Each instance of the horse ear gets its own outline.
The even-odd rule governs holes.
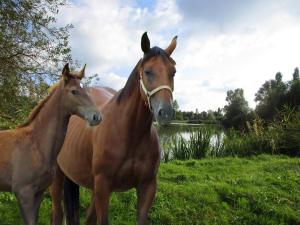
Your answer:
[[[145,55],[150,49],[150,41],[147,35],[147,32],[146,32],[142,35],[141,42],[141,48]]]
[[[170,56],[176,47],[177,43],[177,36],[175,36],[172,40],[170,44],[165,50],[166,53]]]
[[[83,68],[79,71],[78,76],[78,78],[81,80],[85,75],[85,73],[86,63]]]
[[[64,67],[62,71],[62,76],[66,82],[71,78],[70,69],[69,68],[69,64],[67,63]]]

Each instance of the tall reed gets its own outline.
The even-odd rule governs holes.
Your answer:
[[[256,116],[252,122],[247,122],[247,130],[242,132],[237,130],[231,129],[225,131],[227,132],[216,132],[216,130],[209,128],[202,128],[187,132],[188,136],[183,137],[182,135],[174,134],[167,141],[162,144],[163,148],[162,160],[165,162],[175,159],[179,160],[196,159],[201,159],[208,156],[213,157],[238,156],[242,157],[256,155],[265,153],[272,154],[285,154],[293,156],[300,156],[300,112],[288,107],[284,107],[281,111],[279,111],[275,120],[267,123]]]

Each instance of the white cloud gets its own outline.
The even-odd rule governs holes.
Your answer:
[[[185,83],[185,87],[178,87],[180,98],[179,104],[184,110],[197,108],[202,109],[216,109],[225,105],[226,91],[230,89],[241,88],[245,89],[245,95],[251,106],[255,107],[254,99],[254,95],[265,80],[272,79],[277,71],[282,71],[285,79],[291,79],[292,70],[300,63],[297,55],[300,50],[300,46],[297,40],[300,40],[300,27],[297,22],[287,14],[281,13],[274,15],[261,23],[254,25],[251,32],[244,33],[242,29],[204,37],[198,32],[194,32],[185,42],[184,48],[178,53],[182,56],[177,61],[178,67],[181,67],[180,72],[183,76],[179,76],[179,84]],[[210,84],[203,87],[198,80],[208,80]],[[187,94],[192,89],[192,93]]]
[[[98,86],[105,86],[110,87],[116,90],[120,90],[125,85],[127,78],[123,77],[120,76],[113,73],[109,73],[107,74],[101,74],[98,78],[96,83],[94,83]]]
[[[173,57],[177,63],[177,74],[175,78],[175,97],[178,101],[181,109],[188,110],[200,110],[216,109],[225,105],[226,90],[237,88],[243,88],[247,99],[252,107],[254,107],[254,95],[265,80],[272,79],[277,71],[283,72],[285,79],[290,79],[294,67],[299,66],[298,54],[300,50],[299,42],[300,38],[300,18],[289,12],[290,6],[280,7],[279,2],[268,1],[255,4],[251,7],[243,7],[243,13],[239,13],[224,25],[217,29],[209,23],[205,24],[202,20],[197,22],[198,18],[188,17],[180,11],[175,0],[157,0],[153,8],[140,8],[137,3],[114,0],[110,1],[83,0],[62,11],[60,21],[64,23],[72,23],[75,27],[71,34],[71,42],[74,58],[88,64],[88,73],[93,74],[97,73],[100,77],[100,84],[119,89],[124,85],[127,78],[139,59],[142,55],[140,48],[140,38],[143,32],[147,30],[152,44],[163,47],[167,46],[172,37],[178,34],[178,45]],[[222,21],[221,17],[216,21]]]

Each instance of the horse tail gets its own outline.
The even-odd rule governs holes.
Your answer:
[[[79,208],[79,186],[72,181],[66,177],[65,176],[64,187],[64,205],[65,211],[64,209],[65,214],[66,222],[67,225],[80,225]]]

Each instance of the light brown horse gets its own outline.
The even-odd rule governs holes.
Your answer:
[[[138,225],[146,225],[148,212],[154,199],[156,191],[156,177],[160,161],[160,148],[156,130],[153,125],[153,115],[160,124],[165,124],[169,123],[174,113],[172,106],[173,79],[175,74],[175,62],[170,56],[176,46],[176,36],[172,41],[170,45],[164,50],[158,47],[150,48],[150,42],[145,32],[141,41],[141,45],[144,55],[132,72],[124,88],[118,93],[110,89],[104,88],[94,88],[89,92],[103,114],[103,122],[93,130],[86,129],[81,119],[73,117],[70,122],[64,145],[58,157],[58,165],[66,176],[64,185],[65,208],[67,223],[71,225],[79,224],[79,185],[93,190],[92,202],[87,214],[87,224],[97,224],[97,218],[100,225],[108,225],[108,215],[109,197],[111,192],[125,191],[136,187],[138,199]],[[62,212],[61,205],[64,174],[60,173],[51,187],[52,204],[52,225],[60,225],[62,220]]]
[[[38,213],[40,204],[44,190],[50,185],[57,169],[56,159],[64,140],[70,116],[75,114],[88,121],[92,125],[97,125],[101,120],[100,114],[84,88],[81,87],[80,81],[84,74],[84,69],[76,73],[70,73],[68,63],[63,69],[61,81],[53,87],[48,96],[37,105],[32,111],[27,122],[14,130],[0,131],[0,191],[13,192],[17,198],[22,216],[26,225],[33,225],[37,224]]]

